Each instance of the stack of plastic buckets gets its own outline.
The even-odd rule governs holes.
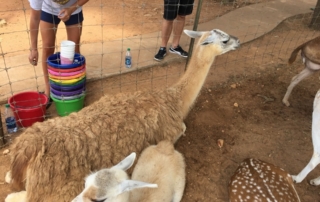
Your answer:
[[[64,116],[68,115],[73,112],[79,111],[83,108],[85,95],[86,74],[85,65],[85,57],[79,54],[74,54],[73,64],[61,64],[60,53],[52,54],[47,60],[49,76],[50,88],[50,96],[55,103],[56,108],[59,116]]]

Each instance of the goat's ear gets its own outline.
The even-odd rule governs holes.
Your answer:
[[[200,37],[205,33],[207,32],[196,31],[188,30],[184,30],[184,33],[187,35],[192,38],[196,38]]]
[[[120,186],[120,192],[123,193],[123,192],[130,191],[137,188],[142,188],[146,187],[151,188],[157,188],[158,186],[157,184],[153,184],[139,181],[131,180],[124,180],[124,182],[123,180],[119,186]]]
[[[119,163],[117,165],[113,166],[113,168],[117,168],[121,169],[125,171],[129,169],[133,164],[136,157],[136,153],[134,152],[133,152]]]

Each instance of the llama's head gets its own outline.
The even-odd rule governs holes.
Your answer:
[[[136,155],[135,153],[132,153],[118,164],[112,167],[107,169],[103,169],[89,175],[85,180],[85,188],[76,198],[71,201],[74,202],[100,202],[117,201],[117,197],[121,197],[121,199],[127,201],[128,195],[119,196],[123,193],[137,188],[148,187],[154,188],[158,186],[155,184],[146,183],[132,180],[128,180],[128,176],[126,170],[130,168],[133,165]]]
[[[211,49],[210,53],[211,52],[216,54],[214,55],[220,55],[232,50],[234,50],[240,47],[240,42],[238,38],[230,35],[218,29],[212,29],[214,30],[204,32],[200,31],[198,31],[184,30],[184,31],[188,36],[192,38],[196,38],[200,37],[198,44],[199,48],[206,48],[206,50]]]

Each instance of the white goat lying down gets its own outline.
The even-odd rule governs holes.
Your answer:
[[[296,176],[292,175],[293,180],[297,183],[300,183],[308,174],[310,172],[320,163],[320,91],[319,89],[315,97],[313,106],[312,123],[312,135],[313,149],[314,151],[311,159],[305,168]],[[320,185],[320,175],[319,177],[310,181],[310,184],[315,185]]]
[[[298,53],[301,49],[301,54],[303,62],[305,66],[305,68],[297,75],[293,77],[290,84],[287,89],[285,96],[284,96],[282,101],[286,106],[290,106],[290,104],[288,100],[291,93],[294,87],[301,81],[319,70],[320,70],[320,36],[319,36],[299,46],[292,52],[290,57],[288,61],[289,64],[292,64],[296,59]]]
[[[85,189],[71,202],[144,202],[179,202],[183,195],[185,184],[185,165],[183,156],[179,152],[175,151],[172,143],[168,141],[162,141],[156,146],[150,146],[143,151],[133,172],[132,176],[132,180],[128,180],[128,175],[124,172],[131,167],[135,159],[135,153],[133,153],[127,157],[117,165],[109,169],[103,169],[95,173],[90,174],[85,181]],[[143,187],[159,188],[153,189],[141,189],[133,190],[134,189]],[[144,183],[149,182],[155,184]],[[129,195],[129,191],[134,190],[130,192],[130,198]]]
[[[27,190],[27,202],[70,202],[82,189],[82,180],[90,171],[97,170],[113,165],[134,151],[138,154],[146,147],[157,143],[164,139],[175,143],[184,132],[186,128],[184,121],[197,98],[211,66],[217,56],[236,49],[241,46],[238,39],[220,30],[215,29],[207,32],[201,32],[185,30],[187,35],[194,38],[200,37],[197,43],[185,74],[174,85],[163,90],[153,91],[139,91],[131,93],[120,93],[116,95],[105,95],[99,100],[77,112],[65,117],[57,117],[41,123],[34,123],[12,142],[10,155],[12,160],[10,168],[12,176],[11,185],[17,191]]]
[[[158,187],[157,184],[151,184],[133,180],[129,180],[126,172],[133,164],[136,157],[136,153],[132,153],[119,163],[111,168],[99,170],[100,171],[90,174],[85,180],[85,189],[71,202],[125,202],[129,201],[129,191],[136,188],[140,188],[145,187],[154,188]]]

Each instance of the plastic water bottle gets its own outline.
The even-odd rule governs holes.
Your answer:
[[[5,120],[7,128],[8,133],[12,133],[17,132],[18,128],[17,127],[15,117],[14,117],[12,109],[11,109],[9,104],[6,104],[5,107]]]
[[[132,59],[131,55],[130,48],[128,48],[126,54],[125,58],[125,62],[126,68],[131,68],[132,63]]]

